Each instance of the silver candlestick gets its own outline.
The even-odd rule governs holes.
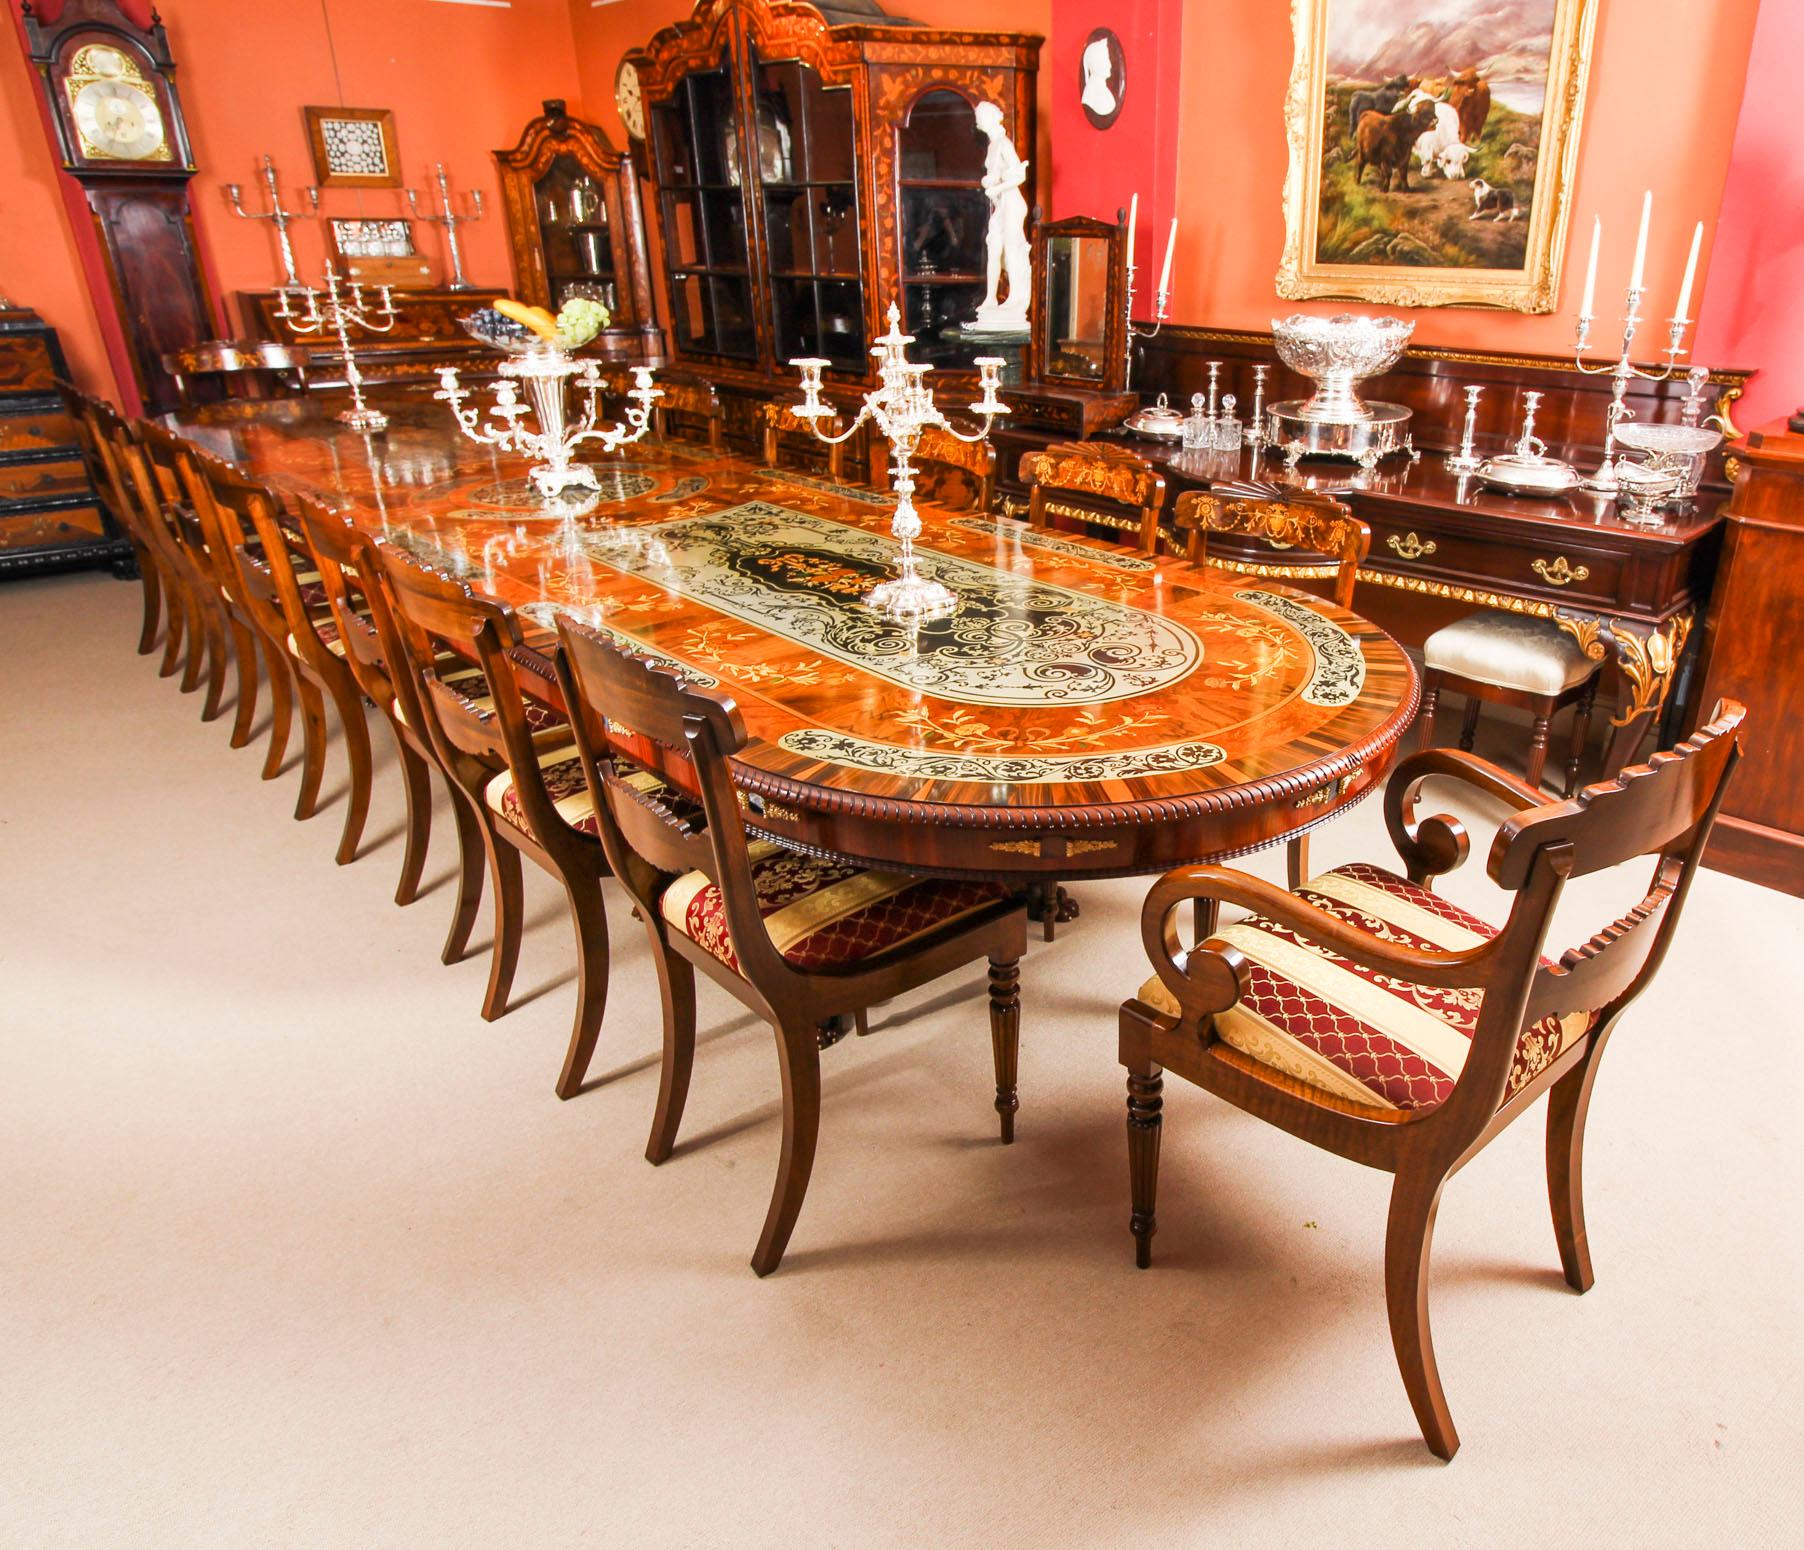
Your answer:
[[[1537,449],[1545,447],[1534,435],[1534,426],[1539,403],[1544,394],[1540,391],[1530,390],[1525,393],[1525,410],[1522,430],[1516,446],[1516,452],[1523,456],[1539,456]]]
[[[1269,367],[1266,363],[1258,363],[1253,366],[1255,388],[1250,420],[1244,435],[1245,442],[1257,451],[1268,439],[1265,421],[1264,402],[1265,382]]]
[[[886,617],[912,624],[952,614],[958,599],[946,586],[918,574],[913,545],[923,526],[912,499],[914,484],[913,455],[923,431],[934,426],[960,441],[972,443],[988,440],[996,417],[1011,411],[997,396],[1003,359],[991,356],[976,357],[982,397],[968,408],[984,422],[976,434],[961,433],[942,415],[924,378],[932,366],[908,362],[904,351],[914,338],[899,332],[900,311],[893,302],[887,309],[888,331],[870,351],[878,360],[879,386],[865,396],[857,416],[840,435],[827,435],[816,422],[837,412],[821,398],[821,371],[831,363],[822,358],[796,358],[788,363],[800,370],[804,401],[791,412],[808,423],[815,437],[829,446],[846,440],[868,419],[890,443],[893,461],[891,472],[897,503],[891,530],[900,545],[897,577],[880,584],[864,597],[865,604]]]
[[[1484,461],[1476,454],[1475,437],[1477,406],[1483,391],[1482,385],[1469,385],[1463,389],[1466,405],[1461,442],[1458,452],[1447,457],[1445,465],[1449,471],[1462,475],[1475,473]]]
[[[325,267],[326,298],[323,311],[318,289],[303,285],[280,288],[276,314],[296,335],[335,333],[345,366],[346,380],[352,396],[352,407],[336,416],[342,422],[360,430],[380,430],[388,424],[388,416],[364,403],[361,378],[348,333],[352,326],[374,334],[390,333],[399,319],[389,285],[380,286],[380,311],[372,311],[365,302],[361,285],[353,282],[347,299],[334,266],[329,260]],[[294,312],[291,303],[296,293],[305,298],[306,312]]]
[[[1131,386],[1134,341],[1138,338],[1149,339],[1157,335],[1168,315],[1169,291],[1162,287],[1156,292],[1154,321],[1150,328],[1137,327],[1133,319],[1136,266],[1130,261],[1126,266],[1126,345],[1127,355],[1124,386]]]
[[[592,467],[572,461],[575,450],[587,441],[600,441],[602,452],[611,452],[646,435],[653,406],[662,391],[653,385],[651,367],[633,366],[634,386],[628,392],[625,424],[599,425],[599,397],[603,384],[595,359],[579,361],[547,342],[534,345],[500,364],[490,414],[494,424],[479,424],[480,410],[463,406],[469,391],[460,385],[457,367],[439,368],[440,387],[433,397],[448,403],[463,434],[479,444],[537,459],[528,474],[544,500],[553,501],[572,485],[600,493],[600,485]],[[587,400],[581,417],[572,426],[566,419],[566,384],[573,378]],[[535,432],[522,423],[530,408],[539,425]],[[519,401],[519,387],[524,387],[530,405]]]
[[[280,196],[277,175],[271,156],[264,154],[261,159],[261,176],[266,188],[269,208],[260,212],[247,211],[241,202],[242,186],[237,183],[224,184],[224,190],[233,213],[243,219],[270,221],[276,233],[285,275],[284,286],[303,289],[287,229],[294,220],[318,217],[321,190],[314,186],[302,186],[300,193],[308,208],[294,211],[284,209]]]
[[[438,190],[439,214],[421,214],[417,194],[411,186],[404,190],[409,210],[413,218],[444,227],[452,272],[447,288],[460,291],[474,288],[464,275],[457,232],[459,227],[482,219],[485,214],[481,189],[474,189],[469,192],[470,213],[461,213],[456,208],[449,187],[447,175],[442,162],[435,164],[434,177]]]

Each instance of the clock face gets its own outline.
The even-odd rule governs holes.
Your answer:
[[[150,85],[133,60],[117,49],[95,43],[77,51],[64,82],[82,154],[86,159],[136,162],[172,160],[165,123]]]
[[[645,111],[637,69],[631,60],[622,60],[616,79],[616,106],[626,131],[634,140],[645,140]]]

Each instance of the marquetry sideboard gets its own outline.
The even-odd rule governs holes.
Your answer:
[[[493,368],[495,353],[466,335],[457,319],[492,305],[508,292],[484,287],[464,290],[408,288],[392,292],[399,317],[393,330],[379,335],[353,329],[350,343],[364,381],[382,383],[430,380],[441,366],[454,365],[466,370]],[[328,388],[344,384],[344,367],[332,335],[296,334],[290,323],[279,316],[280,293],[272,291],[238,292],[238,305],[245,332],[251,337],[307,346],[311,351],[309,378],[314,387]]]
[[[131,552],[88,480],[71,420],[55,385],[68,371],[56,334],[30,309],[0,307],[0,579],[40,571],[106,564],[119,568],[131,565]]]
[[[1705,865],[1804,896],[1804,434],[1791,433],[1782,422],[1753,433],[1736,455],[1739,466],[1735,490],[1725,509],[1725,545],[1703,635],[1702,688],[1694,698],[1699,720],[1719,696],[1737,697],[1749,707],[1742,735],[1743,758],[1729,785]]]

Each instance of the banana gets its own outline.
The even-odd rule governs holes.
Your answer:
[[[530,329],[544,339],[555,340],[557,335],[557,321],[545,308],[528,306],[510,298],[500,298],[493,304],[496,311]]]

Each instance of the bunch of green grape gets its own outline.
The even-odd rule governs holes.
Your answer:
[[[557,316],[558,342],[564,349],[575,350],[590,342],[611,320],[609,309],[600,302],[584,297],[573,297],[565,301]]]

